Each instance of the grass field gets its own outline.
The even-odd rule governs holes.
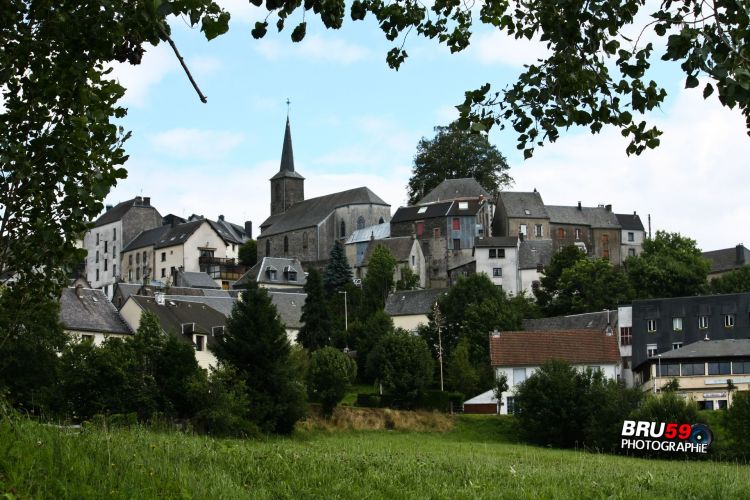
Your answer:
[[[353,432],[300,432],[293,437],[262,440],[230,440],[151,431],[141,428],[107,430],[62,430],[21,419],[0,421],[0,498],[110,498],[552,498],[750,498],[750,466],[706,462],[656,461],[532,447],[508,443],[507,419],[460,417],[451,431],[440,433],[385,431]]]

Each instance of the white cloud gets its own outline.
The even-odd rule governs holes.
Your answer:
[[[287,43],[283,43],[278,39],[262,39],[254,43],[254,48],[258,54],[267,59],[273,61],[288,57],[300,58],[305,60],[343,64],[350,64],[370,58],[371,52],[368,48],[352,43],[340,38],[323,37],[319,35],[309,35],[301,42],[296,44],[286,40]],[[288,36],[285,31],[280,36]]]
[[[456,105],[445,105],[438,108],[435,113],[436,119],[438,124],[443,125],[447,125],[453,122],[459,117],[459,113],[455,106]]]
[[[197,77],[204,76],[210,76],[220,71],[223,67],[222,62],[218,59],[207,56],[196,56],[190,58],[187,62],[188,67],[193,75]]]
[[[209,160],[222,157],[243,142],[244,137],[242,133],[226,131],[177,128],[154,135],[149,140],[153,148],[169,156],[180,158],[204,160]]]
[[[126,88],[126,92],[120,103],[126,106],[135,106],[140,107],[145,105],[151,88],[158,84],[171,72],[178,68],[178,63],[170,48],[163,44],[155,47],[149,45],[140,65],[134,66],[127,63],[112,62],[113,72],[109,75],[112,79],[117,80],[122,86]]]
[[[545,43],[537,40],[517,39],[498,30],[494,30],[477,36],[470,46],[469,53],[482,64],[500,64],[519,67],[525,64],[535,64],[537,59],[544,58],[549,53]]]

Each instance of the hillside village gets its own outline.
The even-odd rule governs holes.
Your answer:
[[[133,336],[145,311],[157,315],[162,328],[193,346],[199,365],[207,369],[217,365],[213,348],[245,286],[252,280],[269,294],[292,344],[297,342],[301,326],[307,272],[312,268],[324,270],[334,249],[341,246],[351,270],[352,284],[360,288],[376,249],[384,246],[395,260],[394,283],[410,277],[410,290],[391,290],[384,307],[394,326],[415,333],[430,323],[437,301],[463,278],[483,274],[508,296],[532,297],[554,255],[570,245],[580,249],[590,259],[605,259],[618,268],[629,257],[639,256],[650,233],[634,206],[621,213],[610,205],[585,206],[580,200],[568,206],[547,205],[537,190],[489,193],[472,178],[446,179],[412,206],[391,207],[366,186],[305,199],[303,176],[295,169],[290,122],[287,118],[279,171],[270,178],[270,214],[259,226],[256,263],[249,267],[240,262],[240,246],[253,239],[252,222],[231,223],[220,214],[215,220],[196,214],[185,219],[157,211],[158,200],[139,196],[108,208],[93,224],[80,243],[88,254],[80,278],[61,295],[61,321],[69,334],[101,344],[105,338]],[[493,391],[467,395],[463,411],[481,413],[514,413],[514,389],[548,359],[563,359],[577,366],[599,368],[606,377],[649,392],[659,392],[667,381],[677,377],[681,393],[695,400],[702,409],[726,408],[731,402],[731,388],[748,389],[750,382],[750,293],[639,300],[599,312],[524,320],[522,331],[486,331],[491,369],[498,376],[505,373],[509,387],[498,402]],[[750,251],[740,244],[734,248],[703,253],[711,264],[710,278],[749,264]]]

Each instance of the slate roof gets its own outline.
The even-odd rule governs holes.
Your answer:
[[[194,272],[178,271],[176,276],[175,283],[177,287],[214,289],[221,288],[206,272]]]
[[[165,295],[165,300],[180,301],[204,304],[214,309],[227,317],[231,314],[234,305],[237,300],[236,298],[227,296],[225,297],[213,297],[190,295]]]
[[[253,280],[259,283],[279,285],[296,285],[302,287],[306,284],[306,278],[303,267],[298,259],[294,259],[271,257],[265,257],[252,267],[231,286],[236,289],[243,288],[248,281]],[[297,272],[296,281],[289,281],[284,271],[288,266]],[[277,280],[269,280],[266,271],[270,266],[278,272],[276,274]]]
[[[490,195],[474,178],[461,178],[459,179],[447,179],[442,182],[421,199],[419,200],[418,205],[443,201],[470,198],[479,198],[481,195],[489,199]]]
[[[132,295],[138,294],[139,291],[143,285],[134,283],[115,283],[114,286],[113,298],[116,293],[118,289],[123,301],[123,303]]]
[[[636,213],[631,214],[615,214],[620,225],[623,230],[638,231],[644,231],[644,227],[640,218]]]
[[[212,349],[216,344],[216,340],[212,333],[212,327],[219,326],[226,326],[226,317],[220,312],[205,304],[181,300],[165,300],[165,305],[158,305],[155,298],[134,295],[129,299],[134,301],[145,311],[150,311],[158,317],[162,329],[166,332],[174,335],[183,342],[193,345],[192,338],[187,335],[182,335],[182,324],[189,323],[195,323],[194,333],[207,335],[208,348]]]
[[[621,358],[616,334],[608,336],[599,331],[593,330],[558,330],[554,331],[520,331],[502,332],[498,335],[490,335],[490,347],[491,363],[492,367],[503,366],[538,366],[551,359],[557,359],[564,360],[572,364],[619,364]]]
[[[686,345],[679,349],[668,351],[660,355],[663,362],[665,360],[678,359],[714,358],[723,357],[745,357],[750,356],[750,339],[726,339],[720,340],[699,341]]]
[[[391,224],[396,223],[434,218],[447,216],[453,202],[449,201],[419,206],[399,207],[398,209],[391,219]],[[420,209],[425,209],[421,212],[420,214]]]
[[[272,303],[276,306],[280,320],[288,329],[299,329],[302,325],[301,317],[302,311],[306,298],[306,294],[302,293],[270,292]]]
[[[702,253],[703,257],[709,261],[711,265],[711,273],[723,272],[733,270],[741,267],[750,263],[750,251],[743,245],[737,245],[741,248],[734,247],[706,252]],[[741,262],[738,262],[738,252],[740,257]]]
[[[282,150],[282,153],[279,172],[272,177],[271,180],[286,177],[305,179],[301,175],[294,170],[294,163],[290,124],[289,117],[287,117],[285,132]]]
[[[142,248],[154,246],[157,242],[163,238],[166,233],[170,230],[170,226],[161,226],[155,228],[143,231],[124,247],[122,248],[121,253],[130,251]]]
[[[608,323],[608,314],[605,310],[596,312],[536,319],[523,319],[523,326],[524,330],[537,331],[544,331],[567,330],[590,329],[604,332]],[[615,332],[618,319],[617,310],[609,310],[609,320]]]
[[[537,218],[546,219],[550,217],[547,212],[539,192],[519,192],[501,191],[498,196],[498,204],[502,204],[505,208],[505,211],[508,218]],[[527,215],[526,211],[530,212]]]
[[[65,288],[62,292],[60,302],[60,320],[65,330],[70,330],[109,334],[132,334],[131,330],[122,318],[116,308],[101,290],[95,289],[79,288],[80,299],[75,288]]]
[[[184,244],[187,240],[200,226],[207,221],[204,219],[198,219],[182,224],[177,225],[173,227],[166,227],[168,228],[154,244],[154,248],[157,249]]]
[[[475,216],[483,204],[484,203],[477,200],[465,200],[461,201],[457,200],[452,203],[447,215],[454,216]],[[462,203],[465,203],[466,208],[462,208]]]
[[[362,260],[361,266],[365,266],[369,265],[369,261],[375,249],[379,246],[385,246],[397,262],[404,262],[408,261],[411,250],[416,240],[409,236],[372,241],[368,246]]]
[[[576,206],[559,206],[547,205],[546,208],[550,219],[550,223],[559,224],[564,224],[585,226],[589,225],[589,221],[584,213],[583,209],[580,209]]]
[[[119,203],[112,208],[108,210],[97,219],[94,223],[94,227],[98,227],[104,225],[120,220],[132,207],[137,206],[145,208],[150,208],[156,210],[152,205],[143,205],[143,198],[139,196],[129,200]]]
[[[504,236],[499,237],[479,237],[474,240],[475,247],[481,248],[484,247],[518,247],[518,237],[512,236],[513,237]]]
[[[316,226],[326,218],[337,208],[350,205],[363,204],[390,206],[367,187],[360,187],[302,201],[292,205],[282,214],[278,214],[270,217],[261,224],[262,232],[260,236],[264,237],[304,228]],[[272,223],[269,228],[269,221],[273,218]]]
[[[519,243],[519,269],[535,269],[540,264],[544,266],[548,266],[554,253],[552,240],[525,240]]]
[[[242,229],[237,225],[221,219],[221,216],[218,221],[208,220],[208,221],[211,226],[226,243],[240,245],[249,239],[246,234],[243,227]]]
[[[620,225],[616,215],[605,207],[582,207],[583,212],[589,225],[593,228],[608,228],[619,229]]]
[[[351,244],[360,242],[369,241],[373,236],[376,241],[390,237],[390,222],[385,222],[387,223],[369,226],[362,229],[355,230],[346,241],[346,244]]]
[[[447,289],[427,289],[423,290],[398,291],[388,296],[385,306],[385,312],[390,316],[396,316],[428,314],[432,309],[439,297],[447,293]]]

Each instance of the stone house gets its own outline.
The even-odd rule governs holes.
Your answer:
[[[392,319],[396,328],[401,328],[412,332],[416,332],[420,325],[426,325],[430,322],[428,316],[432,311],[434,306],[440,297],[447,293],[447,289],[436,289],[403,291],[398,291],[389,295],[386,301],[385,307],[385,311]]]
[[[535,240],[550,239],[550,217],[539,193],[535,190],[531,192],[499,192],[493,223],[493,236],[514,236],[524,240]]]
[[[734,247],[705,252],[702,253],[703,257],[709,261],[711,266],[707,279],[711,280],[726,273],[737,270],[749,264],[750,264],[750,251],[743,244],[739,244]]]
[[[65,332],[72,338],[80,340],[89,340],[97,346],[110,337],[128,338],[133,336],[133,331],[124,320],[102,290],[86,288],[80,285],[63,289],[60,300],[60,322]]]
[[[396,261],[396,267],[394,271],[394,284],[403,278],[403,269],[408,268],[419,278],[418,285],[419,288],[425,288],[426,284],[426,264],[424,255],[422,251],[422,247],[415,238],[404,236],[370,241],[360,264],[354,268],[354,278],[359,279],[364,279],[367,274],[367,270],[374,250],[379,246],[383,246],[388,249],[391,255]]]
[[[620,225],[621,229],[620,242],[621,240],[621,257],[623,261],[628,257],[640,255],[643,250],[643,244],[646,235],[643,224],[635,211],[633,214],[615,214]]]

